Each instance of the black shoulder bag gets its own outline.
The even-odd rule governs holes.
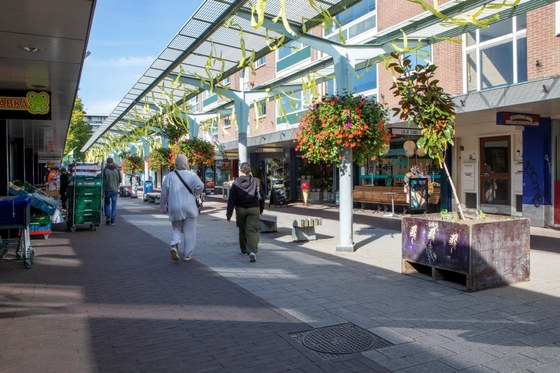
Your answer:
[[[191,194],[195,197],[196,205],[199,211],[202,209],[203,205],[201,198],[195,196],[193,192],[189,186],[186,183],[177,170],[174,171],[174,172],[183,184]]]

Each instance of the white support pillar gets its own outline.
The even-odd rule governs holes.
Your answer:
[[[142,139],[143,145],[143,149],[144,169],[144,180],[149,180],[150,178],[150,171],[148,159],[150,155],[150,145],[148,141],[144,138]]]
[[[353,178],[352,148],[345,148],[341,150],[343,158],[342,162],[339,168],[339,196],[340,200],[339,207],[339,241],[335,251],[344,252],[354,252],[353,231],[353,198],[352,194]],[[352,76],[354,69],[350,64],[347,56],[343,55],[334,56],[335,74],[338,94],[351,94],[353,89],[353,83]]]
[[[240,84],[241,90],[240,94],[237,99],[234,100],[236,118],[238,130],[238,144],[239,164],[248,161],[247,142],[247,131],[249,123],[249,106],[246,101],[245,90],[245,70],[240,70]]]

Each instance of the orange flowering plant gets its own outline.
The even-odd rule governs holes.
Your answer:
[[[157,170],[155,171],[161,170],[161,168],[165,166],[170,167],[174,165],[174,155],[171,149],[165,148],[157,148],[151,152],[148,161],[152,170]]]
[[[215,149],[214,145],[207,141],[197,138],[193,138],[195,139],[184,140],[178,144],[179,149],[179,153],[185,154],[188,160],[191,165],[205,165],[209,166],[213,164],[215,157]]]
[[[375,159],[386,152],[390,137],[386,124],[387,120],[387,111],[372,97],[367,97],[360,95],[348,95],[337,96],[324,96],[311,106],[301,121],[296,134],[296,150],[303,152],[303,157],[313,163],[324,162],[337,165],[341,163],[343,156],[341,150],[345,148],[352,148],[353,161],[359,164],[363,164],[370,159]]]
[[[122,164],[121,162],[122,170],[126,173],[140,173],[143,171],[144,167],[144,160],[138,155],[136,155],[126,154],[126,156],[122,158]]]

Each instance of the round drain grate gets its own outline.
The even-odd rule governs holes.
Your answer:
[[[308,348],[318,352],[334,354],[350,354],[365,351],[371,349],[375,344],[375,337],[366,331],[355,327],[349,324],[343,324],[335,326],[313,330],[306,333],[302,339],[302,343]]]

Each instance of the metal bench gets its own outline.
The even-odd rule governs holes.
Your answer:
[[[322,225],[322,218],[301,218],[293,221],[292,228],[292,240],[296,242],[299,241],[317,240],[315,229],[316,226]]]
[[[160,202],[160,193],[156,192],[150,192],[143,195],[143,201],[146,202],[159,204]]]

